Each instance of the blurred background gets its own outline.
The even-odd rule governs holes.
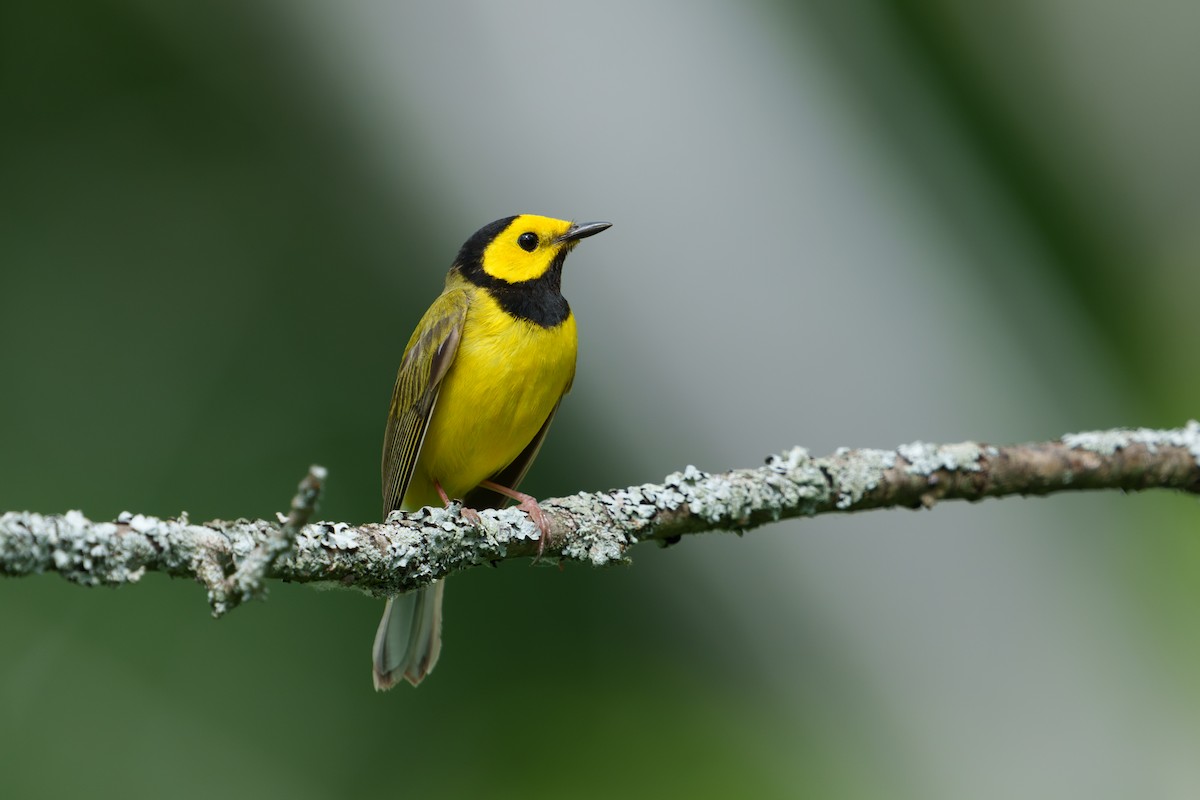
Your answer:
[[[578,379],[524,488],[541,497],[655,481],[689,463],[714,471],[751,465],[791,445],[889,447],[911,440],[1017,442],[1114,425],[1177,426],[1196,415],[1200,213],[1200,6],[1059,0],[983,5],[925,1],[494,3],[298,2],[163,4],[142,0],[57,0],[0,6],[0,510],[251,517],[282,511],[310,462],[331,469],[320,517],[357,522],[379,518],[379,448],[387,402],[402,348],[463,240],[488,220],[523,211],[615,224],[571,256],[563,283],[582,330]],[[1194,498],[1113,494],[995,502],[812,520],[634,550],[630,569],[479,569],[450,579],[442,663],[420,690],[371,691],[368,654],[382,603],[358,594],[275,584],[268,599],[212,621],[199,585],[154,575],[122,591],[80,589],[52,576],[0,581],[0,770],[10,797],[410,796],[583,797],[1195,798],[1200,782],[1200,551]]]

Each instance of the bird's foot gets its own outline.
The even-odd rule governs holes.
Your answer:
[[[550,526],[549,521],[544,511],[533,496],[515,490],[490,481],[485,481],[479,485],[518,501],[517,508],[525,512],[539,529],[540,533],[537,551],[533,564],[538,563],[542,556],[550,538]]]
[[[532,563],[536,564],[542,556],[550,537],[549,522],[544,512],[536,500],[531,496],[527,496],[519,502],[517,508],[526,512],[539,529],[540,533],[536,557]]]
[[[477,510],[465,506],[460,506],[459,512],[460,516],[473,526],[481,527],[482,523],[481,517]],[[448,495],[442,487],[440,482],[434,481],[434,486],[439,496],[443,503],[447,508],[454,502]]]

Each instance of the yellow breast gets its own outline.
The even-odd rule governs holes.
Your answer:
[[[438,481],[451,498],[459,498],[510,464],[532,440],[569,387],[574,375],[577,345],[576,323],[573,314],[551,329],[507,315],[485,291],[478,291],[470,304],[455,361],[443,379],[439,395],[403,505],[407,510],[441,503],[432,482]]]

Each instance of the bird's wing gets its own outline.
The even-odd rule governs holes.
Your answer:
[[[438,395],[441,381],[452,364],[460,341],[470,299],[469,291],[451,288],[440,295],[423,317],[410,340],[398,370],[385,431],[382,458],[383,511],[385,518],[389,512],[400,507],[412,476]]]
[[[523,479],[540,450],[549,428],[561,402],[561,399],[551,411],[543,424],[531,441],[517,457],[508,465],[490,478],[493,482],[515,490]],[[508,497],[483,487],[477,487],[468,493],[463,501],[466,506],[472,508],[499,508],[509,501]]]

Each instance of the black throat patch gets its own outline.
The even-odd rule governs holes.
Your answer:
[[[557,255],[547,271],[535,279],[514,283],[497,278],[484,271],[479,257],[459,262],[456,268],[467,281],[486,290],[503,310],[518,318],[526,320],[544,328],[554,328],[563,323],[571,314],[569,305],[561,293],[561,274],[567,251],[564,247]]]

